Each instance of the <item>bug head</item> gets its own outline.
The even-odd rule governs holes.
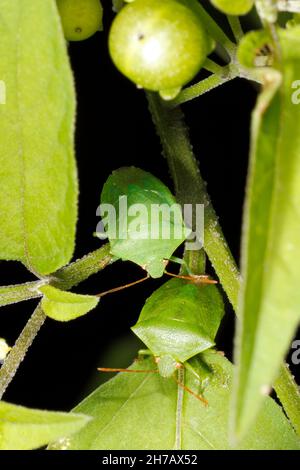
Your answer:
[[[171,377],[177,369],[182,366],[170,355],[166,355],[155,359],[158,366],[159,373],[162,377],[167,378]]]

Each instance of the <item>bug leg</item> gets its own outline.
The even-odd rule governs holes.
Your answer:
[[[100,298],[106,295],[114,293],[134,286],[143,282],[144,282],[150,278],[149,274],[146,275],[148,276],[143,277],[143,278],[128,284],[114,288],[96,295],[96,297],[100,297]]]
[[[174,256],[172,256],[169,261],[171,261],[180,265],[187,272],[188,276],[193,276],[193,273],[188,264],[185,260]],[[166,274],[168,274],[167,271]]]
[[[179,258],[174,256],[172,256],[169,261],[171,261],[180,265],[181,265],[181,270],[185,271],[187,274],[187,276],[194,277],[192,276],[196,276],[190,267],[188,262],[184,259]]]
[[[194,368],[195,367],[193,367],[187,362],[185,362],[185,368],[195,376],[200,383],[202,381],[201,377]]]
[[[181,275],[176,275],[176,274],[165,271],[165,274],[169,275],[169,276],[177,278],[186,280],[196,284],[218,284],[218,282],[212,279],[210,279],[210,277],[206,275],[193,275],[189,276]]]
[[[165,270],[165,274],[169,275],[169,276],[187,280],[197,284],[197,283],[202,284],[200,283],[207,284],[217,284],[218,282],[212,279],[207,275],[202,275],[194,274],[191,270],[187,262],[183,259],[176,257],[172,256],[169,261],[171,261],[179,264],[184,267],[188,275],[184,275],[180,274],[178,275]]]
[[[184,384],[173,375],[174,376],[172,376],[175,381],[181,388],[189,393],[194,397],[200,401],[206,406],[208,406],[208,402],[205,398],[198,394],[197,394],[192,390]]]
[[[158,373],[158,369],[150,369],[144,370],[136,369],[116,368],[106,368],[100,367],[102,368],[97,368],[98,371],[103,372],[118,372],[139,373]],[[139,350],[138,354],[138,358],[136,358],[134,362],[138,362],[143,356],[152,356],[154,360],[154,357],[150,350]]]
[[[182,267],[182,265],[186,265],[185,261],[184,260],[180,258],[175,256],[171,256],[169,260],[167,260],[181,265]]]

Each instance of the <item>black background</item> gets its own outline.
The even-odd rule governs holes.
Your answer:
[[[100,200],[101,188],[112,170],[124,165],[135,165],[151,172],[172,188],[166,162],[161,155],[161,147],[153,127],[143,91],[138,90],[115,69],[110,60],[107,49],[107,35],[112,16],[110,0],[105,0],[105,31],[84,42],[69,44],[69,50],[76,83],[78,103],[76,146],[80,183],[80,200],[76,252],[74,258],[78,258],[100,246],[100,242],[92,236],[98,221],[95,214]],[[8,401],[32,407],[62,410],[70,409],[101,381],[108,379],[95,371],[97,366],[123,367],[128,365],[135,356],[140,345],[129,329],[136,321],[144,301],[164,280],[150,280],[136,287],[104,298],[96,310],[80,319],[63,325],[48,319],[26,357],[4,398]],[[228,242],[237,261],[239,256],[241,218],[248,161],[250,115],[256,99],[256,88],[245,80],[236,80],[184,106],[184,110],[191,132],[191,136],[204,178],[208,183],[208,189]],[[129,263],[116,263],[81,285],[76,291],[92,294],[138,279],[142,274],[139,268]],[[12,345],[36,305],[36,300],[1,308],[0,337],[5,337]],[[1,285],[32,280],[31,276],[20,264],[1,262],[0,281]],[[227,304],[227,313],[218,338],[218,345],[231,359],[234,316],[231,307]]]

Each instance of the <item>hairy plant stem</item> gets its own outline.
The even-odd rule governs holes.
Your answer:
[[[236,72],[232,73],[228,65],[227,67],[223,67],[223,75],[214,73],[207,78],[202,80],[195,84],[182,90],[176,98],[169,103],[171,107],[175,107],[179,105],[192,100],[232,80],[238,77],[238,75]]]
[[[207,58],[204,64],[203,63],[203,68],[208,71],[214,74],[222,76],[224,75],[224,66],[218,64],[214,61],[208,58]]]
[[[37,289],[41,282],[42,281],[35,281],[26,283],[23,284],[6,286],[0,287],[0,307],[27,300],[41,297],[41,293]]]
[[[181,91],[175,99],[166,102],[166,106],[173,108],[199,97],[204,94],[224,84],[237,78],[243,78],[256,83],[261,83],[261,77],[258,71],[243,68],[237,61],[235,57],[233,57],[233,62],[227,65],[222,67],[215,63],[211,60],[207,60],[204,65],[204,68],[209,71],[214,72],[208,78],[204,79],[193,85],[185,88]]]
[[[199,13],[203,22],[205,25],[206,29],[212,38],[227,51],[227,53],[231,56],[235,54],[236,46],[228,37],[223,30],[210,15],[199,2],[198,7]]]
[[[244,34],[242,29],[240,20],[238,16],[234,16],[228,15],[227,18],[232,31],[234,36],[237,43],[240,41]]]
[[[237,306],[237,296],[239,288],[239,273],[227,244],[225,240],[216,215],[206,190],[206,184],[202,179],[194,153],[188,135],[188,130],[184,122],[183,114],[180,108],[172,109],[168,109],[159,98],[157,94],[151,93],[147,93],[151,113],[158,133],[161,139],[164,154],[168,162],[172,178],[174,182],[177,199],[180,204],[204,204],[205,210],[205,225],[204,229],[205,249],[213,265],[232,304]]]
[[[0,370],[0,399],[2,399],[3,395],[16,373],[28,350],[45,321],[46,317],[41,308],[40,304],[39,304],[22,331]]]
[[[67,290],[77,285],[104,268],[104,267],[113,262],[113,258],[110,254],[110,248],[108,243],[104,246],[56,272],[51,278],[45,279],[45,283],[51,284],[62,289]],[[28,350],[44,322],[46,317],[42,310],[40,303],[28,321],[0,370],[0,399],[1,399],[11,381],[15,375]],[[17,286],[11,286],[0,288],[0,305],[8,304],[35,297],[40,297],[41,293],[38,292],[38,288],[43,281],[38,281]]]
[[[239,271],[225,239],[217,217],[206,189],[206,184],[202,179],[189,137],[188,130],[184,120],[184,116],[180,108],[171,109],[165,105],[161,99],[155,93],[147,93],[148,102],[153,121],[162,144],[164,157],[166,157],[174,184],[177,198],[180,204],[205,204],[205,225],[204,230],[205,250],[236,313],[237,311],[239,290],[241,281]],[[300,419],[299,415],[300,403],[299,390],[286,364],[282,364],[279,375],[274,387],[289,418],[296,431],[300,430]]]
[[[108,243],[102,247],[61,269],[52,275],[42,280],[35,281],[17,285],[13,285],[0,287],[0,307],[27,300],[41,297],[42,295],[38,288],[42,285],[49,284],[63,290],[68,290],[76,286],[101,270],[106,266],[115,260],[110,253],[110,247]]]

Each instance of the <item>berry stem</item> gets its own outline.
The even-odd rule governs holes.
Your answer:
[[[239,17],[237,16],[228,15],[227,18],[232,31],[234,36],[237,43],[241,40],[244,35]]]
[[[216,63],[212,60],[208,58],[207,58],[203,66],[204,69],[212,73],[217,75],[222,76],[224,75],[224,67]]]
[[[261,83],[261,79],[258,73],[254,70],[247,69],[243,67],[237,62],[236,57],[231,64],[222,67],[212,61],[205,62],[204,66],[207,70],[215,68],[215,73],[203,80],[202,80],[195,84],[182,90],[175,99],[168,102],[167,106],[172,108],[185,103],[194,99],[224,84],[237,78],[242,78],[257,83]]]
[[[199,2],[198,7],[199,14],[208,32],[215,41],[224,48],[232,58],[235,54],[236,50],[236,46],[228,37],[216,22],[207,12]]]

